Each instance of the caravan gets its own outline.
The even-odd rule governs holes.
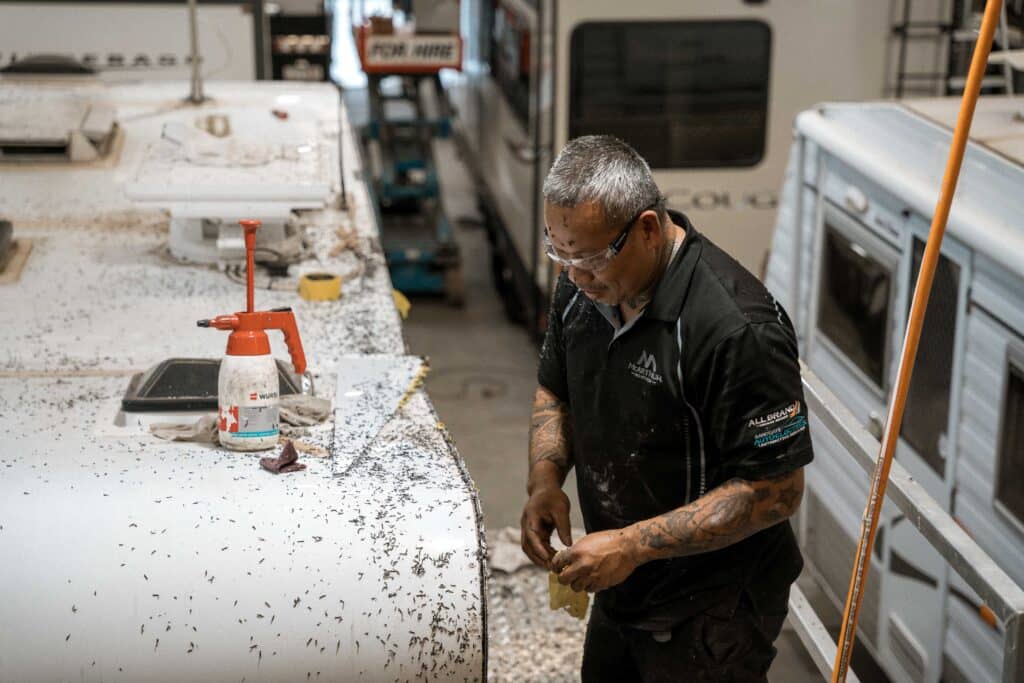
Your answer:
[[[741,1],[727,3],[669,0],[629,3],[615,1],[471,0],[463,8],[464,34],[478,39],[467,44],[464,72],[449,78],[449,94],[458,112],[457,126],[465,155],[478,178],[479,203],[487,219],[498,286],[514,314],[523,315],[530,330],[539,331],[553,273],[542,254],[541,184],[555,153],[571,138],[592,133],[612,133],[633,145],[650,163],[671,207],[687,212],[698,227],[757,274],[763,273],[794,115],[818,101],[875,99],[883,95],[890,19],[889,2]]]
[[[912,294],[939,189],[959,99],[938,99],[909,102],[824,105],[799,115],[767,271],[767,285],[793,318],[806,365],[860,424],[879,439],[894,382]],[[988,97],[979,104],[932,290],[895,459],[954,520],[1017,586],[1024,585],[1024,189],[1024,98]],[[1020,680],[1006,675],[1020,638],[953,570],[919,531],[921,521],[886,502],[860,620],[860,639],[895,682]],[[844,603],[869,481],[843,442],[811,412],[817,459],[809,469],[798,529],[809,571],[838,608]]]

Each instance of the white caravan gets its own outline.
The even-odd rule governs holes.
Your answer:
[[[379,233],[346,111],[333,85],[288,82],[210,83],[212,102],[194,108],[183,101],[188,83],[101,84],[0,78],[0,139],[27,145],[95,131],[101,102],[116,111],[117,131],[108,156],[88,162],[0,160],[0,213],[11,222],[20,248],[0,270],[0,651],[0,681],[280,681],[481,680],[486,678],[486,579],[477,491],[424,391],[413,393],[398,415],[381,397],[380,386],[398,402],[421,362],[408,358],[387,269],[378,251]],[[236,309],[246,298],[236,270],[179,263],[168,240],[166,206],[201,254],[206,243],[228,242],[229,197],[262,218],[273,218],[283,198],[294,200],[296,185],[322,194],[320,207],[293,212],[293,223],[309,249],[275,256],[290,265],[284,278],[259,269],[257,306],[294,309],[317,395],[334,401],[326,421],[308,428],[301,456],[307,470],[277,477],[261,469],[257,458],[198,443],[171,443],[149,434],[152,422],[193,423],[204,414],[194,406],[166,406],[173,397],[217,392],[217,365],[170,363],[145,376],[134,374],[171,358],[222,358],[227,338],[196,327],[196,317]],[[339,300],[307,302],[297,294],[300,273],[356,273]],[[187,206],[178,201],[183,184],[202,197]],[[271,334],[275,356],[288,358],[282,336]],[[348,187],[348,209],[339,208],[342,187]],[[137,411],[143,401],[162,410]],[[189,233],[195,217],[205,228]]]
[[[63,0],[59,3],[34,0],[0,0],[0,69],[24,59],[56,55],[69,58],[98,73],[105,82],[122,82],[188,80],[191,74],[188,4],[184,1],[120,0],[116,2],[100,2],[93,0]],[[268,18],[264,2],[253,0],[203,0],[197,11],[198,48],[202,59],[203,79],[209,81],[248,81],[271,77]]]
[[[553,156],[568,140],[584,134],[611,133],[634,145],[654,168],[656,179],[673,207],[688,213],[697,226],[754,272],[763,273],[794,115],[818,101],[876,99],[883,95],[890,27],[890,0],[858,2],[812,0],[707,2],[699,0],[649,0],[629,3],[616,0],[466,0],[463,10],[464,34],[470,36],[463,74],[449,79],[449,93],[458,111],[458,128],[466,155],[478,178],[479,193],[493,243],[499,288],[527,318],[529,328],[539,329],[552,273],[542,254],[541,184]]]
[[[799,115],[767,272],[766,284],[794,318],[805,363],[868,431],[879,437],[896,374],[912,293],[937,198],[959,102],[958,98],[911,102],[825,105]],[[980,102],[938,266],[896,454],[900,463],[1018,586],[1024,585],[1024,117],[1024,100],[992,96]],[[942,559],[915,528],[920,522],[886,503],[860,620],[860,637],[894,682],[1008,681],[1004,644],[1016,637]],[[798,527],[808,569],[839,609],[845,600],[869,479],[829,430],[813,419],[816,459],[807,471],[807,488]]]

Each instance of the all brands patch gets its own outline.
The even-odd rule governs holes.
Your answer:
[[[786,440],[806,430],[808,425],[807,417],[800,415],[796,416],[754,435],[754,446],[760,448],[776,444]]]
[[[747,428],[764,428],[781,422],[785,420],[794,418],[800,414],[801,407],[801,403],[799,400],[781,409],[762,416],[750,419],[747,424]]]

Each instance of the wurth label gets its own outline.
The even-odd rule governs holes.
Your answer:
[[[276,404],[271,406],[221,406],[219,413],[219,422],[218,427],[220,431],[230,433],[234,436],[244,438],[251,438],[273,436],[279,434],[279,408]]]
[[[260,400],[269,400],[278,398],[278,392],[250,392],[248,396],[249,400],[255,401]]]

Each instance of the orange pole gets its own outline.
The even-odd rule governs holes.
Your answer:
[[[832,683],[845,683],[856,633],[856,629],[876,533],[892,461],[901,425],[922,328],[943,238],[968,140],[969,133],[1003,0],[988,0],[973,55],[944,176],[915,290],[894,393],[890,402],[886,426],[861,527],[861,533],[848,593],[832,676]]]

